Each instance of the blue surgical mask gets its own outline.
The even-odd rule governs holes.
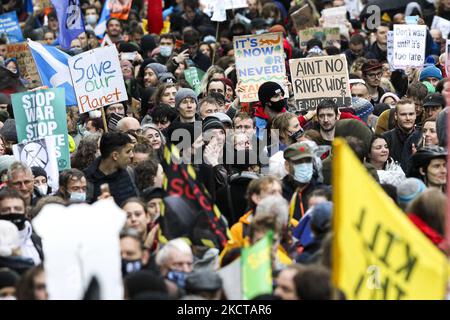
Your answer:
[[[169,57],[172,53],[172,47],[170,46],[160,46],[160,52],[161,56],[165,57]]]
[[[73,202],[85,202],[86,200],[86,193],[75,192],[71,192],[73,193],[70,193],[70,201]]]
[[[302,183],[309,183],[311,180],[313,173],[313,166],[312,162],[308,163],[305,163],[294,165],[294,178],[297,182]]]
[[[184,288],[185,286],[185,282],[187,275],[187,273],[185,272],[173,270],[170,270],[167,275],[167,279],[176,283],[179,287]]]

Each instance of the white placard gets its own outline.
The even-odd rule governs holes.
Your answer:
[[[47,183],[55,193],[59,187],[59,176],[57,156],[55,145],[55,138],[48,136],[44,138],[22,143],[13,145],[13,154],[16,160],[26,163],[28,167],[39,167],[45,170],[47,174]]]
[[[80,114],[115,103],[128,100],[128,98],[126,90],[117,50],[115,46],[107,46],[92,50],[69,58],[68,63],[76,95]]]
[[[47,204],[32,222],[34,230],[41,236],[45,256],[44,265],[47,289],[50,300],[76,300],[82,298],[93,276],[97,278],[100,288],[100,299],[111,300],[118,300],[123,299],[123,288],[122,279],[119,234],[126,221],[126,214],[116,205],[112,199],[97,201],[94,205],[82,204],[74,204],[68,207],[57,204]]]
[[[425,59],[426,28],[424,25],[394,25],[393,54],[393,65],[398,69],[404,69],[408,67],[418,68],[422,67]]]
[[[448,35],[450,32],[450,21],[438,16],[434,16],[432,23],[431,29],[437,29],[441,31],[442,33],[442,37],[445,39],[447,39]]]
[[[348,38],[349,33],[348,29],[346,25],[347,21],[346,15],[347,11],[347,9],[344,5],[340,7],[330,8],[322,10],[322,16],[324,21],[323,26],[324,27],[339,27],[340,29],[341,34],[346,35]]]

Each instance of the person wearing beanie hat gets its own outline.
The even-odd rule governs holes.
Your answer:
[[[210,270],[195,271],[189,274],[186,278],[185,287],[187,294],[202,297],[208,300],[219,300],[221,297],[222,279],[217,273]]]
[[[48,179],[46,171],[42,168],[34,166],[35,167],[31,167],[32,172],[34,177],[34,186],[39,189],[39,190],[43,196],[48,195],[52,193],[52,189],[51,188],[48,184]]]
[[[159,83],[177,83],[177,81],[175,77],[172,73],[168,72],[162,72],[164,73],[160,73],[158,77]]]
[[[205,146],[203,154],[206,163],[210,164],[214,167],[219,164],[219,159],[222,155],[225,142],[225,128],[222,122],[216,117],[208,116],[202,122],[203,141]]]
[[[157,63],[150,63],[145,66],[144,71],[143,81],[145,89],[146,88],[151,87],[155,87],[158,85],[159,81],[158,82],[159,75],[167,72],[167,67],[161,64]]]
[[[381,86],[381,80],[383,72],[383,66],[378,60],[370,59],[362,65],[362,77],[365,82],[369,92],[371,98],[370,102],[374,105],[378,104],[380,102],[380,98],[384,95],[385,91]],[[376,45],[376,43],[373,44]]]
[[[397,187],[397,203],[401,209],[405,211],[408,205],[423,192],[426,190],[426,186],[420,179],[414,178],[407,178],[401,183]]]
[[[357,116],[367,124],[369,116],[371,115],[374,109],[373,105],[368,100],[361,98],[356,97],[352,97],[352,107],[355,111]]]
[[[185,123],[190,123],[194,122],[198,104],[197,95],[192,89],[186,88],[181,88],[177,93],[175,97],[175,107],[179,112],[180,117],[179,120]]]
[[[435,87],[442,78],[442,73],[438,68],[433,65],[432,65],[425,67],[421,72],[419,78],[420,81],[427,81],[429,82]]]
[[[425,119],[432,117],[437,117],[440,111],[441,112],[445,107],[445,100],[442,94],[440,93],[435,93],[427,95],[423,101],[423,105],[425,114]]]
[[[384,103],[389,105],[391,106],[395,106],[395,103],[399,101],[401,99],[394,93],[390,92],[386,92],[386,93],[382,95],[380,99],[380,103]]]
[[[145,35],[141,38],[141,48],[143,52],[143,57],[144,59],[152,57],[151,56],[152,51],[157,47],[156,42],[153,36],[149,34]]]

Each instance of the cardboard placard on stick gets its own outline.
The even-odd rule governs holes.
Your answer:
[[[291,17],[293,21],[297,31],[298,31],[316,26],[317,21],[314,16],[312,8],[307,4],[304,5],[304,6],[291,14]]]
[[[321,41],[324,47],[328,46],[332,46],[336,42],[340,42],[340,31],[338,27],[328,28],[313,27],[315,28],[310,28],[299,31],[298,36],[299,34],[299,43],[301,49],[306,49],[308,40],[315,38]]]
[[[26,79],[25,87],[28,89],[33,89],[42,86],[42,83],[34,60],[26,42],[22,43],[8,44],[7,49],[6,58],[16,58],[20,74],[22,78]]]
[[[404,69],[408,67],[417,68],[422,67],[425,59],[426,29],[426,25],[394,25],[393,50],[393,65],[399,69]]]
[[[301,111],[315,109],[320,102],[326,99],[331,99],[340,106],[347,106],[351,105],[351,97],[348,74],[347,63],[345,55],[328,56],[298,59],[293,59],[289,61],[294,95],[296,102],[296,110]]]

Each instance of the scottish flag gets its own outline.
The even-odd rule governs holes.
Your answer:
[[[73,106],[77,105],[77,101],[68,65],[68,59],[70,56],[53,46],[43,45],[28,39],[28,44],[31,52],[36,64],[38,72],[42,81],[43,85],[50,87],[57,88],[61,87],[65,89],[66,106]]]
[[[80,33],[85,32],[84,23],[81,10],[79,3],[79,0],[51,0],[56,12],[58,18],[59,26],[59,35],[58,39],[60,44],[63,49],[69,49],[73,39],[77,38]]]
[[[103,39],[104,35],[106,31],[106,24],[110,17],[111,17],[110,6],[110,1],[106,0],[103,6],[102,12],[96,27],[95,27],[94,31],[97,37],[101,39]]]

